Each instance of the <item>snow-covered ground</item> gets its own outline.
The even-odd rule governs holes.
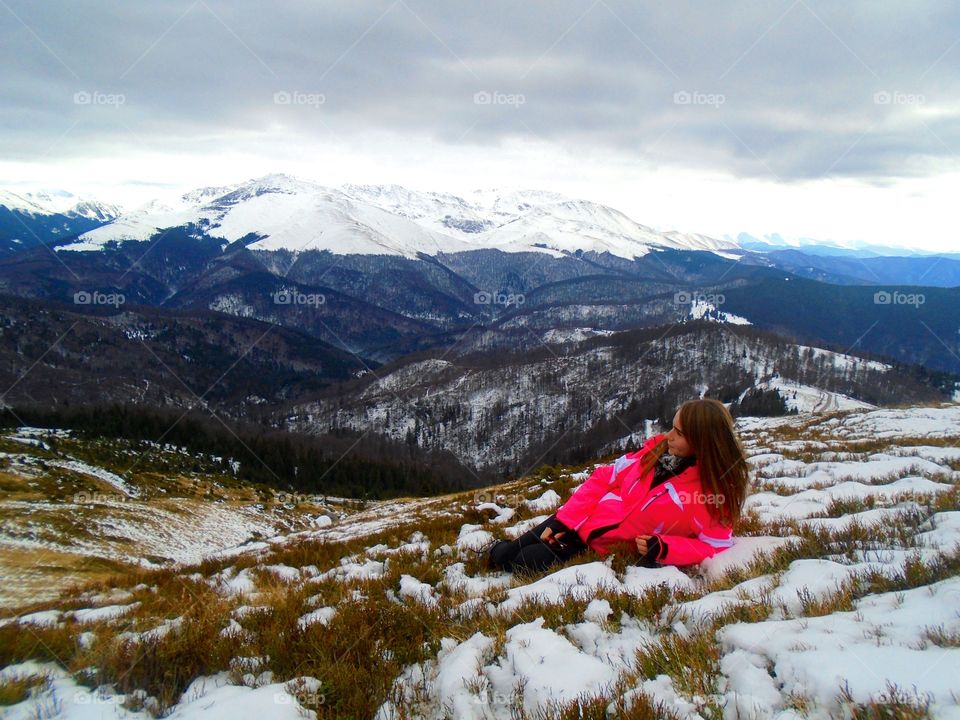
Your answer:
[[[476,555],[497,537],[515,536],[550,512],[592,468],[564,479],[562,494],[553,482],[532,480],[473,495],[385,503],[324,527],[282,535],[221,554],[231,562],[251,557],[257,560],[197,577],[237,604],[222,633],[250,633],[243,624],[267,595],[263,583],[287,583],[290,589],[342,582],[352,591],[332,605],[316,594],[296,621],[313,632],[334,632],[346,604],[382,583],[388,601],[456,617],[458,632],[443,636],[435,656],[404,666],[374,716],[381,720],[403,717],[512,718],[521,706],[530,716],[553,713],[558,705],[591,696],[628,705],[644,697],[683,718],[830,718],[849,715],[853,705],[890,701],[891,695],[924,708],[931,718],[960,718],[956,668],[960,666],[960,575],[945,570],[928,582],[918,568],[949,561],[955,569],[960,548],[960,405],[888,410],[860,409],[826,415],[738,421],[754,473],[754,489],[747,502],[747,531],[736,536],[734,546],[694,568],[640,567],[591,556],[530,580],[477,569]],[[237,657],[231,665],[244,669],[243,681],[225,673],[196,678],[169,715],[174,718],[265,717],[315,717],[314,711],[297,706],[305,688],[321,686],[316,678],[295,678],[300,691],[272,676],[267,658]],[[60,717],[74,720],[100,716],[146,718],[148,714],[124,709],[110,687],[95,693],[55,666],[29,662],[4,669],[4,676],[48,673],[51,679],[30,698],[7,709],[5,718],[32,718],[59,699]],[[674,667],[638,670],[638,655],[667,642],[681,643],[709,631],[704,641],[717,653],[713,672],[702,680],[706,691],[693,693]],[[120,616],[136,608],[119,590],[62,611],[54,605],[6,622],[39,628]],[[308,540],[361,542],[358,548],[328,566],[279,564],[271,556]],[[455,518],[455,540],[440,545],[427,529],[383,542],[384,533],[414,518]],[[903,584],[895,589],[844,595],[868,580]],[[653,593],[664,593],[663,607],[652,616],[622,608],[641,608]],[[833,542],[844,551],[805,555],[815,542]],[[396,563],[415,561],[430,572],[395,571]],[[495,621],[509,624],[502,635],[483,629]],[[167,619],[163,632],[177,632],[176,621]],[[484,521],[456,517],[483,511]],[[779,566],[770,559],[790,553]]]
[[[873,408],[874,406],[839,393],[835,393],[811,386],[788,381],[778,376],[766,381],[757,383],[754,387],[761,390],[777,390],[784,399],[786,406],[789,410],[804,413]]]

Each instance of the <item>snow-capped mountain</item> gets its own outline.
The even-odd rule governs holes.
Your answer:
[[[735,242],[692,233],[667,232],[661,233],[634,221],[623,213],[607,206],[546,191],[526,190],[499,191],[494,189],[476,190],[463,198],[450,194],[414,191],[398,186],[347,185],[341,189],[350,196],[409,218],[436,231],[461,237],[480,247],[498,249],[506,252],[539,251],[559,255],[579,251],[605,253],[629,259],[645,255],[652,249],[663,247],[686,250],[740,250]]]
[[[262,238],[248,245],[252,250],[327,250],[336,254],[366,254],[414,257],[420,252],[432,255],[478,249],[496,249],[506,252],[546,252],[555,256],[590,251],[632,259],[656,249],[738,249],[735,243],[702,236],[659,232],[635,222],[620,211],[599,204],[542,191],[476,191],[468,199],[445,193],[423,192],[396,186],[347,185],[335,189],[285,175],[269,175],[230,187],[200,188],[168,203],[151,203],[88,233],[60,249],[78,251],[97,250],[114,241],[145,241],[167,228],[192,225],[231,242],[254,235]]]
[[[212,236],[232,242],[254,235],[260,237],[246,246],[252,250],[285,251],[327,250],[339,254],[395,255],[414,258],[419,253],[458,252],[472,248],[456,238],[433,231],[407,218],[356,200],[337,190],[284,175],[269,175],[228,188],[205,188],[185,194],[172,204],[155,202],[119,217],[116,221],[82,235],[73,243],[57,249],[75,251],[100,250],[109,243],[121,241],[146,241],[168,227],[195,226]]]
[[[92,229],[112,220],[120,214],[121,210],[118,206],[92,199],[79,197],[62,190],[49,190],[19,193],[0,189],[0,257],[39,245],[49,245]]]
[[[0,189],[0,205],[10,211],[16,211],[35,214],[45,214],[44,209],[36,203],[28,199],[23,196],[6,190]]]
[[[567,200],[532,207],[517,218],[483,234],[488,246],[507,251],[541,248],[568,253],[583,252],[609,253],[613,255],[630,259],[643,256],[652,251],[667,248],[688,250],[704,249],[703,242],[689,243],[684,236],[672,237],[635,222],[620,211],[596,203],[580,200]],[[736,249],[735,244],[713,239],[714,246]]]
[[[35,215],[61,215],[71,218],[79,217],[106,222],[122,214],[122,209],[116,205],[89,198],[80,197],[64,190],[40,190],[31,192],[15,193],[5,190],[0,190],[0,205],[12,211],[18,211]]]

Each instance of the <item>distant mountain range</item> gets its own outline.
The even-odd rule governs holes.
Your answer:
[[[0,259],[0,293],[72,303],[95,292],[122,294],[126,303],[193,311],[214,311],[276,323],[376,362],[387,362],[406,353],[473,342],[480,327],[492,342],[520,348],[523,331],[609,332],[708,316],[719,321],[749,323],[805,342],[874,353],[939,370],[960,372],[960,301],[960,261],[945,257],[825,257],[792,250],[749,251],[732,242],[694,234],[660,233],[609,207],[541,191],[475,192],[468,197],[416,191],[396,186],[344,186],[336,190],[284,175],[271,175],[232,186],[201,188],[167,203],[154,202],[106,220],[117,208],[93,203],[67,205],[77,198],[65,195],[17,196],[16,224],[63,219],[97,225],[71,235],[61,228],[46,243],[21,232],[17,250]]]
[[[103,403],[182,408],[207,405],[232,418],[311,433],[370,433],[416,449],[449,451],[476,470],[573,460],[624,446],[632,425],[669,414],[685,397],[710,396],[759,412],[952,399],[960,386],[960,261],[947,257],[864,257],[809,254],[796,249],[751,250],[742,242],[651,229],[606,206],[544,192],[475,192],[466,197],[387,186],[325,187],[281,174],[229,186],[204,188],[130,211],[60,193],[0,195],[0,354],[1,406],[49,408]]]
[[[881,245],[861,241],[841,242],[801,237],[786,239],[777,233],[758,238],[748,233],[739,233],[735,240],[736,244],[743,249],[765,252],[780,250],[799,251],[809,255],[833,257],[838,256],[868,258],[887,256],[902,257],[942,256],[956,259],[960,257],[960,253],[956,252],[950,253],[921,250],[900,246]],[[728,240],[733,240],[728,236],[724,237]]]
[[[16,193],[0,189],[0,258],[40,245],[67,251],[92,251],[124,243],[156,241],[172,228],[192,228],[193,236],[217,238],[223,246],[242,240],[251,250],[326,251],[334,254],[395,255],[407,258],[490,248],[510,253],[537,252],[557,257],[581,253],[607,254],[629,260],[667,249],[715,252],[738,262],[780,268],[798,276],[839,284],[911,284],[941,287],[960,286],[960,253],[931,254],[904,248],[855,243],[837,243],[804,238],[787,240],[776,234],[758,238],[745,233],[720,239],[694,233],[661,232],[640,224],[613,208],[551,192],[479,190],[462,197],[448,193],[417,191],[395,185],[345,185],[334,189],[279,173],[228,186],[200,188],[171,199],[155,200],[133,210],[55,190]]]

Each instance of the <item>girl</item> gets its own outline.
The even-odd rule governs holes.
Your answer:
[[[734,431],[733,418],[720,401],[705,399],[685,402],[676,413],[669,432],[650,438],[639,451],[619,457],[612,465],[598,466],[588,479],[553,516],[515,540],[497,542],[489,552],[490,566],[507,570],[527,569],[537,571],[567,560],[589,548],[604,556],[615,549],[636,550],[647,564],[693,565],[732,545],[732,531],[742,509],[748,486],[748,466],[744,450]]]

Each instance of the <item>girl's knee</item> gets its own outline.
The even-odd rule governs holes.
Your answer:
[[[513,559],[516,557],[519,548],[514,547],[516,541],[501,540],[493,545],[488,554],[488,561],[491,567],[502,569],[509,569]]]

